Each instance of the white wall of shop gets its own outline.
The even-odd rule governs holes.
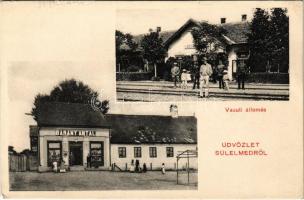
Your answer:
[[[110,165],[110,152],[109,129],[90,128],[78,129],[79,130],[95,130],[97,135],[93,137],[83,136],[60,136],[56,135],[56,130],[61,129],[71,129],[75,130],[75,128],[55,128],[49,127],[47,128],[40,128],[39,133],[39,148],[40,170],[42,171],[50,169],[47,165],[47,158],[48,160],[47,153],[48,149],[47,148],[48,141],[57,141],[61,142],[62,148],[62,157],[66,165],[70,164],[69,163],[69,142],[72,141],[82,142],[83,148],[83,165],[86,166],[87,156],[90,150],[90,141],[102,141],[104,145],[104,167],[108,169]]]
[[[114,163],[123,170],[130,167],[132,160],[139,160],[140,164],[140,167],[142,167],[143,163],[146,163],[147,169],[150,170],[152,164],[152,170],[159,170],[164,162],[166,169],[176,169],[176,163],[177,161],[176,156],[180,153],[187,150],[197,150],[197,144],[137,144],[139,145],[131,144],[111,144],[111,163]],[[142,154],[141,158],[134,158],[134,147],[141,147]],[[119,158],[118,149],[120,147],[126,147],[126,158]],[[149,147],[156,147],[157,151],[157,157],[154,158],[150,158]],[[191,158],[189,166],[192,168],[197,169],[198,165],[197,158]],[[179,169],[186,168],[187,159],[183,158],[185,159],[180,159],[178,165],[179,165]],[[174,152],[173,157],[167,157],[166,147],[173,147]]]

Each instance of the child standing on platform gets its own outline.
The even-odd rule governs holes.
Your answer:
[[[181,76],[181,80],[182,82],[181,87],[182,89],[186,89],[187,87],[188,73],[187,74],[186,69],[183,69]]]
[[[228,91],[229,91],[229,79],[227,67],[225,67],[223,71],[223,75],[224,89]]]

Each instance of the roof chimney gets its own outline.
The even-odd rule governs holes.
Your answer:
[[[221,24],[225,24],[226,22],[226,18],[222,18],[220,19],[221,23]]]
[[[242,19],[243,22],[247,20],[247,15],[245,14],[243,14],[241,19]]]
[[[156,30],[156,32],[159,32],[157,33],[161,32],[161,27],[157,27]]]
[[[178,118],[178,109],[177,105],[171,104],[170,107],[170,111],[172,119],[173,118]]]

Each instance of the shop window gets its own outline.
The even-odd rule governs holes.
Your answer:
[[[53,166],[53,162],[57,162],[59,167],[62,157],[62,145],[60,141],[48,141],[47,144],[48,163],[48,166]]]
[[[141,147],[134,147],[134,157],[137,158],[141,158]]]
[[[126,147],[118,147],[118,150],[119,158],[126,158]]]
[[[149,149],[150,157],[152,158],[156,158],[157,156],[157,151],[156,147],[150,147]]]
[[[173,147],[166,147],[166,151],[167,157],[174,157],[174,151]]]
[[[104,153],[103,142],[90,142],[90,149],[91,161],[91,165],[92,167],[96,167],[103,166],[104,164]]]

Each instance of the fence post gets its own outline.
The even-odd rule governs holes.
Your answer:
[[[189,178],[189,151],[187,151],[187,164],[188,178],[188,185],[190,183]]]
[[[26,156],[26,171],[30,171],[30,156],[28,156],[30,155]]]
[[[177,174],[177,185],[178,183],[178,156],[177,159],[177,168],[176,166]]]

